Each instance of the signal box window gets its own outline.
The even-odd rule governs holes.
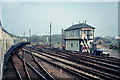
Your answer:
[[[73,43],[71,43],[71,47],[73,47]]]

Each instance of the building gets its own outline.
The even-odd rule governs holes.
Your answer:
[[[94,43],[95,42],[97,48],[100,48],[105,47],[105,42],[104,38],[100,37],[98,37],[94,39]]]
[[[93,48],[93,44],[94,40],[93,42],[94,38],[94,30],[95,28],[87,24],[86,25],[86,20],[85,23],[81,23],[73,25],[70,27],[64,30],[65,34],[64,33],[65,37],[65,40],[64,38],[65,42],[66,50],[73,50],[82,52],[86,52],[90,53]]]

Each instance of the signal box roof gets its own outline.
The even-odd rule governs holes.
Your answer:
[[[80,23],[82,24],[77,24],[70,27],[64,30],[66,31],[78,29],[85,28],[90,28],[95,29],[95,28],[85,23]]]

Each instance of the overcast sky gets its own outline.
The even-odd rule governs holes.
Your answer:
[[[23,36],[24,31],[25,32],[27,36],[29,33],[29,29],[33,30],[32,31],[32,34],[43,35],[47,34],[49,31],[49,27],[50,21],[52,24],[52,34],[60,34],[62,28],[66,29],[72,25],[72,23],[75,24],[79,23],[79,21],[87,20],[87,24],[88,24],[96,28],[95,31],[95,36],[118,36],[118,3],[116,2],[3,2],[2,5],[2,21],[3,27],[9,31],[9,32],[14,33],[18,35]]]

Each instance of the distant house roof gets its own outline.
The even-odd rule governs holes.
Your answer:
[[[85,28],[91,28],[95,29],[95,28],[85,23],[81,23],[83,24],[77,24],[70,27],[64,30],[66,31],[78,29]]]

